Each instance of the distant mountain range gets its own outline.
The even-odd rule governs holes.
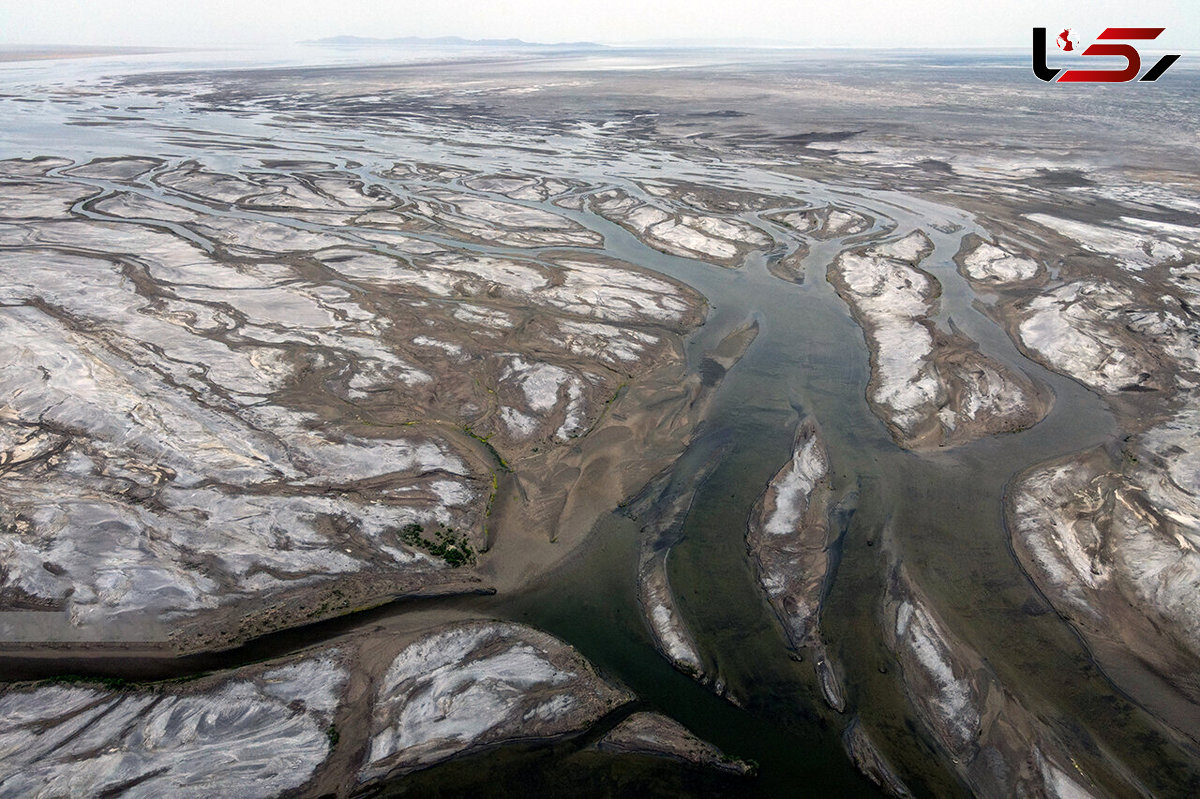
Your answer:
[[[430,38],[411,36],[388,38],[379,38],[343,35],[308,41],[303,43],[310,44],[341,46],[417,46],[506,48],[607,49],[606,45],[586,41],[574,42],[543,43],[527,42],[517,38],[501,39],[468,39],[456,36],[447,36]]]
[[[792,40],[742,37],[740,38],[674,38],[639,40],[625,43],[626,47],[681,49],[732,48],[743,49],[802,49],[811,46]]]

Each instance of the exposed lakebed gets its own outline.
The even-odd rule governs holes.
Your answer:
[[[474,111],[455,89],[370,69],[338,71],[329,87],[309,91],[310,71],[179,73],[56,89],[43,110],[27,111],[5,147],[4,167],[5,338],[22,343],[8,375],[4,478],[6,663],[18,677],[78,672],[141,679],[282,657],[298,670],[330,646],[346,657],[335,741],[328,710],[291,709],[313,763],[306,780],[260,791],[451,791],[539,774],[545,790],[604,792],[628,784],[667,791],[868,794],[877,790],[854,766],[895,794],[1188,794],[1195,783],[1194,722],[1186,709],[1169,713],[1171,675],[1096,649],[1065,607],[1079,596],[1049,592],[1005,521],[1006,491],[1025,470],[1143,432],[1129,420],[1173,386],[1185,335],[1160,315],[1129,332],[1104,315],[1120,304],[1081,284],[1064,252],[1113,254],[1094,274],[1123,286],[1129,271],[1186,279],[1187,232],[1125,222],[1108,237],[997,195],[966,163],[933,200],[920,168],[891,179],[848,157],[792,161],[784,150],[743,151],[675,136],[666,102],[661,125],[596,104],[601,119],[547,120],[531,142],[500,86]],[[248,665],[185,692],[256,691],[273,682]],[[98,97],[153,109],[111,114],[111,139],[67,127],[105,120]],[[79,709],[142,702],[135,687],[109,700],[82,686]],[[1070,312],[1077,342],[1064,356],[1046,331]],[[554,87],[517,70],[489,80],[553,95]],[[685,730],[759,767],[742,777]],[[1171,437],[1147,432],[1143,452],[1165,453]],[[451,101],[374,98],[422,90]],[[763,536],[796,534],[771,556]],[[479,618],[504,618],[534,627],[479,626]],[[1044,504],[1073,502],[1061,480]],[[576,768],[597,776],[585,790],[573,781]],[[13,685],[0,699],[50,689]],[[1127,300],[1153,302],[1131,282]],[[1152,484],[1129,465],[1129,484]],[[647,762],[647,735],[662,751]]]

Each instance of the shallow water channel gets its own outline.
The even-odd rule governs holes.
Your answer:
[[[725,375],[700,435],[674,468],[673,480],[685,483],[712,458],[721,459],[699,490],[668,564],[672,586],[709,668],[744,706],[738,707],[675,670],[656,652],[636,601],[638,523],[616,509],[598,521],[589,543],[531,589],[515,595],[453,599],[434,604],[527,622],[570,642],[605,673],[629,686],[648,706],[672,716],[731,755],[758,763],[758,777],[739,783],[637,758],[599,758],[580,750],[595,736],[546,748],[509,748],[442,765],[386,787],[400,795],[652,795],[877,796],[844,755],[839,736],[855,713],[918,794],[963,795],[966,789],[939,760],[907,709],[899,676],[878,629],[885,574],[884,531],[951,630],[980,653],[1022,703],[1074,742],[1084,769],[1103,778],[1108,752],[1126,764],[1156,793],[1174,794],[1177,751],[1143,712],[1114,690],[1066,624],[1038,596],[1011,555],[1003,519],[1002,492],[1015,473],[1044,460],[1113,440],[1119,433],[1099,397],[1024,358],[997,324],[973,306],[975,296],[951,262],[965,233],[987,233],[965,212],[893,192],[832,188],[749,164],[699,164],[650,148],[594,154],[567,135],[550,136],[539,146],[564,153],[556,159],[527,154],[502,142],[482,154],[426,131],[351,132],[343,128],[321,141],[265,143],[280,130],[270,117],[207,112],[187,124],[238,136],[242,150],[210,157],[175,127],[182,121],[168,103],[157,119],[124,123],[117,136],[55,126],[75,111],[49,109],[18,124],[0,156],[50,154],[86,159],[98,155],[163,155],[202,157],[212,169],[235,168],[286,155],[331,159],[401,195],[422,185],[378,177],[397,160],[430,161],[488,171],[539,172],[642,194],[630,180],[653,175],[794,197],[797,207],[834,204],[866,213],[876,221],[873,231],[843,240],[812,242],[803,285],[786,282],[769,274],[763,253],[735,271],[659,253],[600,217],[543,203],[525,203],[570,217],[605,236],[605,253],[681,280],[703,293],[712,305],[708,321],[687,340],[687,357],[693,370],[727,333],[755,319],[761,331],[743,358]],[[939,323],[958,325],[986,354],[1020,368],[1055,392],[1055,408],[1036,428],[918,457],[896,447],[864,399],[870,364],[862,333],[824,275],[842,248],[881,237],[900,237],[919,227],[929,233],[937,249],[922,265],[943,283]],[[824,704],[810,663],[789,657],[783,633],[757,587],[744,545],[748,513],[770,478],[787,461],[800,414],[816,418],[832,461],[834,500],[847,509],[836,571],[822,615],[823,634],[844,678],[848,712],[840,716]],[[245,659],[264,658],[414,610],[403,603],[295,634],[273,636],[237,655]],[[305,229],[323,230],[320,224],[206,207],[205,212],[271,219]],[[428,238],[466,249],[527,257],[532,252]],[[144,185],[136,190],[187,206],[181,198]],[[76,179],[116,191],[130,187]]]
[[[598,522],[589,547],[531,591],[505,598],[469,601],[474,606],[546,629],[575,645],[598,666],[625,682],[651,706],[666,712],[731,754],[760,764],[752,790],[767,796],[877,794],[843,756],[839,738],[849,715],[858,712],[919,794],[953,795],[966,792],[917,733],[878,628],[886,566],[879,542],[885,526],[906,563],[956,634],[978,650],[1021,701],[1066,734],[1117,754],[1142,775],[1171,757],[1153,723],[1112,688],[1067,626],[1039,598],[1011,554],[1001,508],[1004,488],[1014,474],[1042,460],[1105,443],[1118,435],[1114,421],[1098,396],[1024,358],[997,324],[973,306],[974,295],[951,261],[964,234],[983,231],[963,212],[892,194],[843,193],[753,170],[728,184],[789,193],[812,205],[833,203],[863,211],[878,220],[874,232],[815,244],[806,260],[807,280],[798,286],[770,275],[761,255],[734,271],[657,253],[619,227],[585,212],[568,215],[606,237],[606,252],[688,283],[710,299],[710,319],[686,344],[693,369],[725,335],[753,318],[761,331],[743,359],[726,374],[702,433],[676,465],[671,479],[684,484],[714,456],[722,460],[699,490],[668,564],[672,586],[706,661],[744,707],[739,709],[676,671],[655,651],[636,602],[637,523],[617,511]],[[989,355],[1023,370],[1052,389],[1057,400],[1049,416],[1032,430],[982,440],[950,451],[916,456],[897,447],[865,402],[870,357],[860,330],[824,275],[841,249],[877,236],[898,237],[917,227],[929,233],[937,249],[922,265],[943,283],[940,323],[954,322]],[[852,510],[821,623],[832,654],[843,670],[849,698],[846,718],[827,709],[810,666],[788,656],[782,633],[757,587],[743,539],[750,507],[788,457],[800,413],[816,417],[832,460],[834,497]],[[523,772],[512,753],[479,758],[472,766],[485,785],[492,768],[509,780]],[[458,769],[449,765],[422,776],[419,790],[428,790]],[[527,755],[529,769],[546,770],[538,756]],[[1169,770],[1156,790],[1173,791]],[[587,765],[577,754],[567,754],[576,770]],[[1104,771],[1102,754],[1092,765]],[[729,795],[725,784],[712,795]],[[684,793],[699,789],[679,782]]]

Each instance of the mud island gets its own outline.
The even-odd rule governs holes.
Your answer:
[[[429,62],[312,64],[223,68],[158,52],[137,66],[81,66],[64,82],[53,64],[0,71],[0,342],[0,796],[332,796],[561,795],[793,796],[800,785],[833,796],[1193,796],[1200,791],[1200,524],[1197,173],[1196,141],[1166,107],[1197,108],[1190,77],[1134,98],[1122,144],[1087,98],[1031,96],[1012,70],[981,55],[970,75],[931,92],[930,54],[857,58],[849,71],[799,52],[490,52]],[[1019,102],[1042,112],[1052,103],[1061,127],[1050,134],[1002,110]]]

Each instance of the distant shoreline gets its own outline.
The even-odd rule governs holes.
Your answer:
[[[0,63],[10,62],[88,58],[121,55],[138,55],[171,52],[176,48],[146,47],[104,47],[52,46],[0,46]]]

